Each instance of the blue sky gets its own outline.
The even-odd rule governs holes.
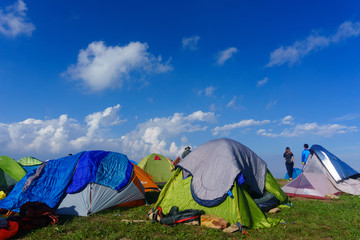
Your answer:
[[[295,167],[300,167],[300,157],[303,144],[320,144],[360,172],[360,93],[360,2],[354,1],[275,1],[130,1],[58,1],[0,0],[0,154],[17,159],[30,155],[43,160],[55,158],[85,150],[101,149],[121,152],[136,161],[155,151],[173,159],[180,155],[186,145],[196,147],[212,139],[224,137],[234,139],[249,147],[268,163],[269,168],[278,178],[286,174],[282,154],[288,145],[295,155]]]

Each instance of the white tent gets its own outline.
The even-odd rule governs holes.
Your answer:
[[[310,149],[310,153],[303,171],[299,176],[281,188],[287,195],[292,197],[295,196],[324,199],[326,194],[337,194],[343,192],[355,195],[360,195],[360,180],[356,179],[359,177],[359,173],[321,146],[317,145],[313,145]]]

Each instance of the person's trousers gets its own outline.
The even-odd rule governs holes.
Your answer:
[[[287,163],[289,162],[285,162],[286,168],[290,179],[291,178],[292,178],[293,173],[293,169],[294,163],[293,162]]]

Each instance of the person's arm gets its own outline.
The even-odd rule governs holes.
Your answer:
[[[304,160],[305,156],[304,151],[303,151],[301,156],[301,160],[303,165],[305,164]]]

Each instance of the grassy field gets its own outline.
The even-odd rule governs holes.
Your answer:
[[[121,209],[110,209],[100,212],[89,217],[60,217],[58,224],[27,232],[23,232],[16,235],[16,239],[69,239],[73,240],[78,239],[121,239],[125,240],[134,239],[184,239],[188,240],[193,239],[237,239],[241,238],[250,239],[360,239],[360,197],[343,194],[338,200],[312,200],[301,198],[291,198],[292,208],[284,208],[279,212],[275,214],[271,214],[271,217],[278,218],[283,218],[286,222],[270,229],[246,230],[247,234],[243,237],[239,232],[228,234],[221,231],[198,226],[179,225],[172,227],[164,226],[150,221],[138,222],[124,222],[124,220],[146,220],[146,215],[152,206],[143,206],[135,208]],[[284,184],[280,180],[279,184]]]

